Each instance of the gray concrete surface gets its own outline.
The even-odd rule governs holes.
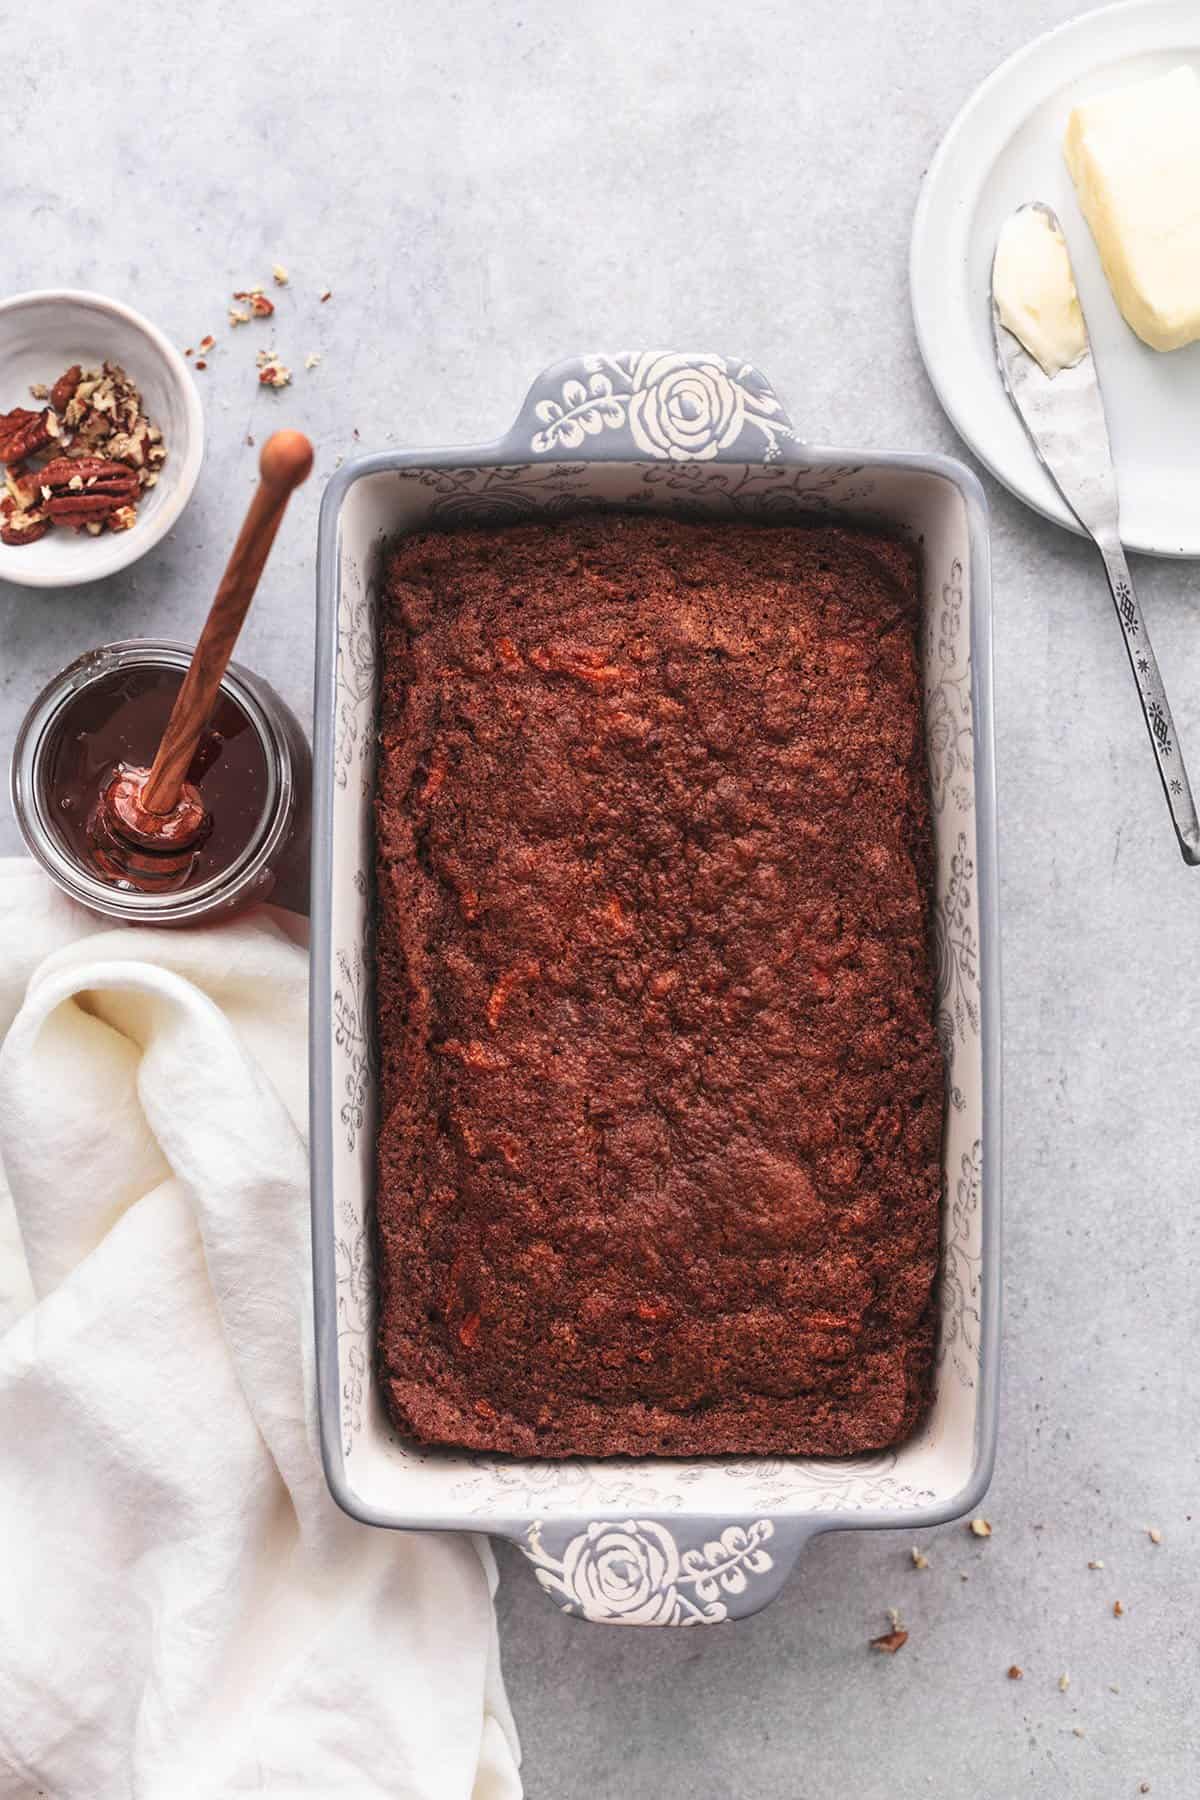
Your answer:
[[[911,333],[904,271],[917,182],[942,132],[975,83],[1022,41],[1078,11],[1076,0],[858,0],[486,4],[462,0],[141,7],[128,14],[64,0],[8,45],[4,287],[84,285],[131,299],[184,345],[219,335],[203,384],[211,443],[195,501],[170,540],[123,579],[56,596],[0,587],[0,730],[5,751],[29,696],[73,654],[112,636],[195,630],[255,467],[244,437],[286,421],[316,437],[319,471],[286,527],[244,641],[244,656],[308,711],[315,507],[336,457],[362,447],[475,440],[505,425],[536,368],[576,349],[653,344],[741,350],[769,372],[811,437],[858,446],[957,448],[926,382]],[[1196,1135],[1200,876],[1179,864],[1099,573],[1085,549],[993,488],[1007,1101],[1006,1347],[1001,1445],[986,1544],[953,1527],[929,1535],[927,1571],[912,1568],[907,1538],[842,1534],[817,1543],[776,1605],[753,1622],[715,1631],[624,1633],[562,1621],[507,1554],[501,1600],[504,1658],[533,1800],[892,1800],[892,1796],[1055,1797],[1193,1796],[1200,1782],[1194,1691],[1199,1670]],[[1184,740],[1200,760],[1200,583],[1194,566],[1142,563],[1137,572]],[[273,338],[297,380],[279,395],[256,389],[252,360],[266,329],[223,330],[228,290],[267,277],[276,258],[292,269]],[[866,1652],[896,1605],[912,1635],[895,1659]],[[5,804],[0,851],[18,847]]]

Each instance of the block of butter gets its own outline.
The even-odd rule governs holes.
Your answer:
[[[1070,115],[1064,145],[1068,165],[1117,303],[1130,326],[1153,349],[1173,350],[1200,338],[1200,81],[1192,68],[1181,65],[1164,76],[1151,78],[1082,103]]]

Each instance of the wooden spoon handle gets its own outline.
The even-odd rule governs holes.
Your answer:
[[[292,491],[310,474],[313,458],[312,444],[301,434],[291,430],[275,433],[264,445],[260,460],[260,480],[178,694],[141,797],[145,810],[158,816],[169,813],[177,801],[200,737],[213,711],[218,690]]]

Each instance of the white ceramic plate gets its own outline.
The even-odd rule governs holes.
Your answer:
[[[926,175],[915,214],[910,267],[912,303],[920,350],[938,397],[959,433],[1000,481],[1043,515],[1078,532],[1078,525],[1038,461],[1001,385],[995,361],[989,301],[990,266],[1003,218],[1024,201],[1042,199],[1057,210],[1069,243],[1103,390],[1120,485],[1123,538],[1130,549],[1166,556],[1200,556],[1200,343],[1166,355],[1147,348],[1125,324],[1108,288],[1091,235],[1077,204],[1060,145],[1068,114],[1078,100],[1186,63],[1200,69],[1200,3],[1196,0],[1129,0],[1079,18],[1031,44],[1003,65],[976,91],[950,128]]]
[[[37,406],[28,393],[32,382],[52,382],[72,365],[97,366],[106,360],[122,365],[140,390],[148,417],[162,430],[168,454],[156,486],[139,500],[137,521],[129,531],[95,536],[56,529],[29,546],[0,546],[0,579],[43,589],[88,583],[128,566],[157,544],[178,519],[193,493],[203,457],[203,416],[196,386],[181,355],[151,323],[132,309],[98,294],[69,290],[47,290],[16,295],[0,303],[0,410]]]

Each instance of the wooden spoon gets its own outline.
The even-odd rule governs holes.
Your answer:
[[[90,825],[94,848],[107,864],[124,857],[129,878],[142,886],[176,873],[211,826],[199,793],[185,778],[215,705],[221,683],[290,496],[312,471],[313,449],[309,439],[297,431],[286,430],[274,434],[263,447],[260,459],[260,480],[184,678],[151,768],[121,767],[100,796]]]

